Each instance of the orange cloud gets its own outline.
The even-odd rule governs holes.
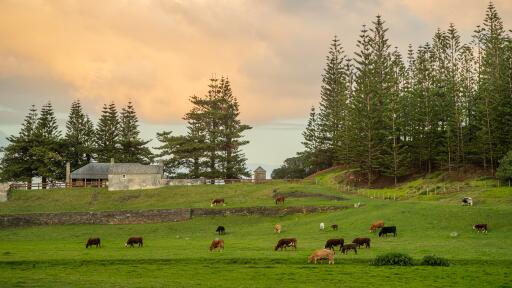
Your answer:
[[[101,1],[0,1],[0,76],[16,76],[65,83],[69,88],[69,98],[79,98],[98,112],[104,103],[114,101],[121,106],[131,98],[141,118],[149,122],[177,121],[189,110],[188,97],[194,94],[202,95],[206,92],[208,80],[212,73],[230,76],[234,91],[241,103],[242,117],[250,122],[306,116],[310,106],[318,101],[322,69],[329,42],[334,34],[340,36],[347,51],[352,51],[361,25],[370,22],[376,14],[383,14],[391,31],[397,31],[392,41],[401,47],[413,41],[428,41],[431,36],[409,28],[415,26],[408,22],[416,17],[436,27],[453,21],[462,27],[473,27],[481,22],[487,1],[445,1],[419,1],[405,0],[368,2],[350,1],[300,1],[282,2],[260,1]],[[507,0],[500,0],[495,2],[503,18],[511,13],[511,6]],[[406,33],[423,39],[412,39],[400,36]],[[10,100],[0,98],[2,103]]]

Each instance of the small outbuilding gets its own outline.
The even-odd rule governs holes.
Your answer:
[[[255,183],[257,183],[264,182],[266,179],[266,170],[265,170],[260,166],[258,166],[254,171],[254,177]]]
[[[72,172],[70,177],[73,186],[92,186],[99,187],[108,186],[108,190],[129,190],[155,188],[162,186],[163,167],[159,165],[143,165],[139,163],[90,163]]]

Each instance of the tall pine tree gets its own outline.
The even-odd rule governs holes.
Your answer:
[[[66,148],[65,157],[70,163],[72,170],[78,169],[90,162],[93,156],[94,148],[94,127],[92,122],[88,116],[83,111],[80,101],[77,100],[72,103],[68,119],[66,123],[66,132],[64,141],[65,141]]]
[[[96,160],[99,162],[109,162],[112,158],[116,161],[120,161],[121,157],[119,141],[120,135],[120,124],[116,107],[114,103],[110,103],[107,107],[105,103],[95,132],[95,142]]]
[[[151,140],[143,140],[139,138],[140,132],[138,126],[138,119],[132,103],[129,101],[127,106],[122,108],[122,111],[120,117],[120,131],[119,135],[120,153],[120,157],[119,161],[127,163],[136,163],[147,164],[151,163],[153,156],[147,145]]]

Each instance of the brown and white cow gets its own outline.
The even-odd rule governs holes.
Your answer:
[[[488,230],[487,225],[488,224],[477,224],[473,226],[473,229],[477,230],[479,232],[487,233]]]
[[[297,249],[296,244],[297,246],[297,239],[295,238],[283,238],[279,240],[274,250],[276,251],[279,249],[283,250],[284,247],[285,251],[287,247],[293,247],[295,251]]]
[[[221,205],[225,206],[225,202],[223,198],[218,198],[213,200],[212,199],[211,206],[211,207],[219,205]]]
[[[334,264],[334,259],[335,253],[333,250],[327,249],[321,249],[314,251],[308,258],[308,263],[317,263],[317,260],[320,260],[327,259],[329,264]]]
[[[370,232],[374,232],[379,228],[383,228],[384,226],[384,221],[380,220],[379,221],[375,221],[375,222],[371,224],[370,231]]]
[[[216,239],[214,240],[213,240],[210,246],[209,251],[213,251],[213,250],[217,249],[219,252],[224,250],[224,240],[220,239]]]
[[[134,244],[138,244],[138,247],[143,247],[143,238],[141,237],[130,237],[125,244],[125,247],[131,246],[129,247],[134,247]]]
[[[276,233],[280,233],[282,229],[282,226],[280,224],[276,224],[274,228],[274,230]]]

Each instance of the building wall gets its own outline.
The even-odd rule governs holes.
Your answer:
[[[8,199],[8,194],[9,184],[7,183],[0,183],[0,202],[6,202]]]
[[[121,190],[125,190],[146,189],[157,188],[162,186],[162,176],[159,174],[126,174],[126,178],[124,180],[122,175],[108,175],[108,191]]]

